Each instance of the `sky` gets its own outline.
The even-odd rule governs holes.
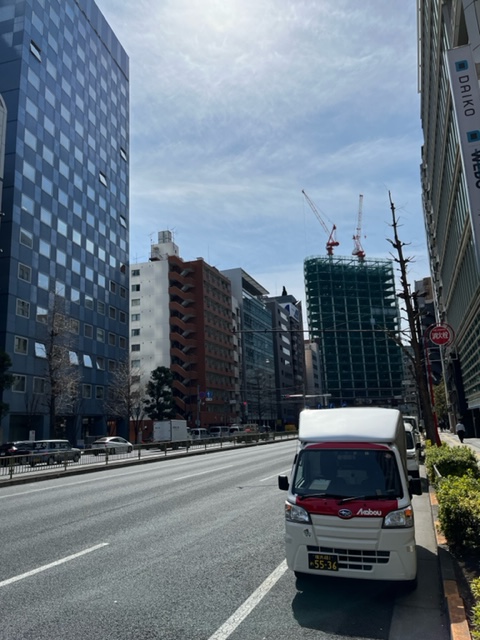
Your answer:
[[[241,267],[275,297],[283,290],[304,301],[303,263],[306,257],[325,255],[328,235],[301,193],[303,189],[314,203],[327,229],[337,226],[336,256],[352,256],[361,193],[363,198],[361,243],[368,258],[392,258],[389,191],[396,208],[406,257],[410,258],[409,282],[429,275],[421,200],[419,170],[422,141],[418,87],[416,1],[374,0],[247,0],[95,0],[130,58],[130,264],[147,261],[159,231],[170,229],[184,261],[201,257],[220,270]]]

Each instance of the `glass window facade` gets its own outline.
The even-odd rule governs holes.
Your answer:
[[[46,374],[45,358],[35,357],[35,352],[19,355],[15,350],[17,333],[34,342],[44,342],[45,328],[56,316],[60,303],[62,313],[80,327],[78,334],[69,334],[72,352],[86,354],[76,368],[81,371],[82,383],[103,389],[113,382],[108,372],[95,365],[96,359],[118,361],[125,357],[118,345],[128,338],[128,326],[104,313],[105,307],[113,304],[119,313],[128,314],[128,300],[113,295],[105,282],[129,290],[128,271],[120,268],[128,262],[129,101],[128,56],[93,0],[51,0],[39,3],[3,0],[0,15],[0,29],[4,43],[0,51],[0,93],[5,101],[8,115],[2,208],[4,213],[1,238],[0,345],[12,358],[11,372],[22,383],[5,394],[4,401],[10,403],[10,413],[2,424],[2,438],[26,438],[25,399],[17,397],[20,386],[27,395],[38,392],[38,380],[43,379],[47,395],[52,383]],[[81,414],[58,416],[68,432],[52,433],[46,405],[40,410],[38,437],[68,436],[74,442],[83,437],[79,425],[87,421],[92,427],[91,435],[105,432],[105,410],[98,394],[81,402]],[[91,330],[84,331],[84,324],[97,328],[96,334],[115,336],[104,342],[90,340]],[[127,435],[126,425],[117,424],[120,433]]]

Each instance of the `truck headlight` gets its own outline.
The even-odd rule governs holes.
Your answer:
[[[303,508],[297,505],[286,502],[285,505],[285,519],[293,522],[304,523],[310,523],[310,516],[308,512]]]
[[[413,514],[413,510],[411,506],[406,507],[406,508],[396,511],[391,512],[385,516],[383,526],[385,528],[394,528],[413,527],[414,521]]]

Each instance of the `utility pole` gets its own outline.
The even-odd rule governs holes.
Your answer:
[[[420,406],[425,425],[427,439],[438,446],[441,445],[430,397],[424,365],[424,353],[421,345],[422,339],[419,333],[420,328],[419,313],[416,298],[416,292],[411,292],[407,277],[407,266],[411,259],[404,257],[403,250],[404,243],[398,238],[398,221],[396,215],[395,207],[389,191],[390,206],[392,215],[392,227],[394,231],[394,240],[389,240],[399,256],[393,259],[399,265],[400,277],[400,282],[402,290],[398,295],[404,301],[410,337],[410,345],[413,355],[397,338],[397,343],[401,346],[411,362],[418,391]]]

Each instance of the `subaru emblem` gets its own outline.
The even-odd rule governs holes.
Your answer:
[[[342,508],[344,509],[340,509],[338,512],[339,517],[346,519],[351,518],[353,514],[352,514],[351,510]]]

